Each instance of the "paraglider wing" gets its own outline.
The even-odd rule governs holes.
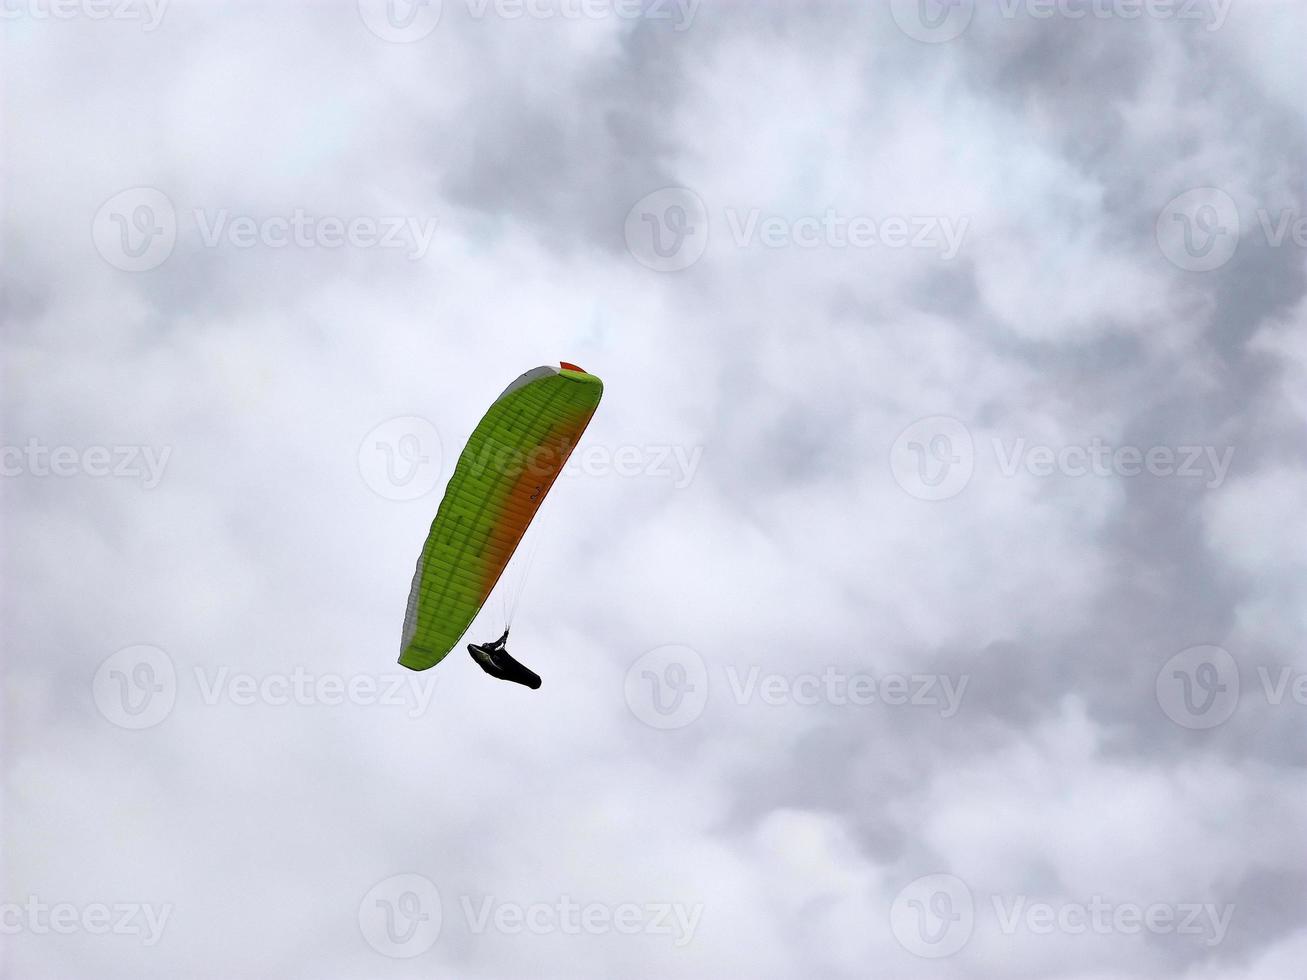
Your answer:
[[[496,399],[477,426],[457,462],[419,558],[410,591],[402,635],[400,664],[415,670],[425,670],[440,662],[462,637],[491,592],[598,405],[604,388],[600,379],[565,361],[557,367],[543,366],[522,374]]]

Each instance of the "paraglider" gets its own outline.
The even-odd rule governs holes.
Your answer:
[[[399,663],[413,670],[425,670],[440,662],[460,640],[494,588],[527,529],[596,410],[604,389],[600,379],[569,362],[541,367],[523,373],[500,394],[473,431],[456,464],[418,560],[406,608]],[[468,645],[469,654],[488,674],[536,689],[541,679],[506,653],[507,630],[493,643]]]

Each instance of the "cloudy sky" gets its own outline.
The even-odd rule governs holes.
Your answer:
[[[859,977],[1282,980],[1306,960],[1307,462],[1307,84],[1301,54],[1307,6],[1270,0],[737,3],[685,0],[454,0],[228,4],[7,0],[4,6],[3,797],[0,973],[6,980]],[[545,679],[537,693],[487,678],[460,649],[423,674],[395,663],[412,567],[462,443],[495,395],[523,370],[570,360],[605,379],[605,400],[524,546],[511,650]],[[508,591],[492,598],[468,638],[497,636]]]

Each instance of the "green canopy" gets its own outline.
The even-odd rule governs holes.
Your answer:
[[[522,374],[496,399],[473,432],[454,469],[418,561],[409,596],[402,635],[400,664],[415,670],[426,670],[441,661],[464,634],[491,592],[541,504],[597,408],[604,388],[599,378],[565,361],[557,367],[542,366]]]

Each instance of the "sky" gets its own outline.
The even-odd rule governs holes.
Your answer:
[[[817,977],[1283,980],[1307,960],[1307,655],[1307,134],[1306,5],[1270,0],[907,0],[750,4],[708,0],[336,0],[313,3],[7,0],[3,7],[3,363],[0,378],[1,765],[0,976],[7,980]],[[488,678],[459,647],[429,672],[396,663],[413,566],[461,447],[492,400],[522,371],[567,360],[604,379],[604,402],[467,641],[496,637],[512,605],[512,653],[544,678],[538,692]]]

